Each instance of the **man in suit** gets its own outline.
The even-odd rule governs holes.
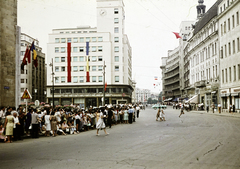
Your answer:
[[[130,105],[128,112],[129,114],[129,124],[132,124],[133,120],[132,122],[133,118],[133,115],[134,111]]]
[[[34,110],[32,109],[31,108],[32,116],[31,120],[32,128],[32,138],[38,138],[39,137],[38,134],[39,120],[38,115],[35,108]]]

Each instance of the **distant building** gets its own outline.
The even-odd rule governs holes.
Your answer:
[[[92,28],[89,26],[81,26],[76,28],[54,29],[49,36],[47,63],[51,63],[53,58],[54,75],[54,79],[52,79],[52,68],[48,66],[47,69],[47,94],[48,102],[52,104],[52,80],[54,80],[54,105],[63,105],[78,104],[82,107],[97,106],[102,106],[103,89],[104,77],[103,79],[104,61],[106,66],[105,70],[107,87],[105,97],[105,104],[115,104],[132,102],[133,83],[132,82],[132,50],[127,36],[125,33],[125,28],[124,24],[125,20],[124,4],[122,0],[97,0],[97,28]],[[71,44],[71,82],[66,81],[68,77],[67,44],[69,41]],[[86,82],[87,61],[86,52],[86,42],[89,42],[89,55],[88,59],[89,63],[90,82]]]
[[[32,42],[34,41],[35,46],[37,54],[38,66],[36,67],[34,66],[33,61],[33,55],[31,58],[31,62],[24,66],[24,70],[21,70],[21,77],[20,82],[21,90],[20,97],[22,96],[25,89],[27,88],[31,95],[32,95],[32,99],[27,102],[32,101],[38,100],[41,102],[46,102],[46,79],[45,60],[45,55],[46,54],[42,53],[42,49],[39,45],[39,41],[26,34],[22,33],[21,34],[21,52],[20,54],[22,63],[26,49],[27,46],[31,47]],[[25,100],[21,100],[22,103]]]

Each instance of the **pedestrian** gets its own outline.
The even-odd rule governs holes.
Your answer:
[[[111,128],[112,125],[113,115],[112,107],[110,107],[107,112],[108,113],[107,118],[107,120],[109,128]],[[105,124],[105,123],[104,122],[104,124]]]
[[[128,111],[129,115],[129,124],[132,124],[133,120],[132,122],[133,116],[133,114],[134,112],[131,106],[130,106]]]
[[[181,111],[179,117],[179,119],[181,115],[184,114],[184,107],[185,106],[181,105]]]
[[[233,113],[235,113],[235,105],[233,105]]]
[[[207,103],[206,108],[208,114],[209,111],[209,105]]]
[[[157,122],[159,117],[160,119],[161,122],[160,113],[161,110],[160,109],[160,106],[156,115],[156,120]]]
[[[221,114],[221,104],[219,102],[218,107],[219,114]]]
[[[17,112],[15,112],[13,113],[14,123],[13,134],[14,138],[13,136],[14,140],[15,141],[20,140],[20,131],[19,130],[20,126],[19,119],[17,115]]]
[[[97,130],[97,131],[96,135],[99,136],[100,134],[99,133],[99,129],[103,129],[106,135],[110,134],[106,132],[106,128],[105,124],[103,120],[103,114],[101,110],[99,116],[96,126]]]
[[[49,138],[51,129],[50,116],[50,112],[48,108],[47,111],[47,112],[44,118],[45,122],[46,130],[45,136],[48,136]]]
[[[39,136],[39,131],[38,133],[39,125],[39,120],[38,115],[35,108],[34,110],[31,109],[32,114],[31,121],[32,129],[31,134],[32,132],[32,138],[38,138]]]
[[[51,127],[52,135],[53,137],[57,136],[57,120],[55,114],[55,109],[53,109],[51,113],[50,119]],[[73,121],[72,119],[71,123]]]
[[[32,109],[30,108],[29,107],[28,112],[25,113],[27,113],[25,123],[25,127],[26,135],[29,136],[30,136],[29,131],[29,129],[31,125],[31,116],[32,118],[30,110]]]
[[[229,113],[233,114],[232,111],[232,104],[230,104],[229,107]]]
[[[212,104],[212,110],[214,114],[214,112],[215,106],[213,102]]]
[[[137,118],[139,118],[140,108],[138,104],[136,107],[137,114]]]
[[[166,121],[165,116],[165,114],[162,108],[160,111],[160,121]]]
[[[14,119],[10,112],[6,112],[5,124],[4,125],[5,134],[6,135],[8,139],[7,143],[12,143],[13,130],[14,124]]]
[[[129,115],[127,110],[124,106],[123,110],[124,112],[124,119],[123,119],[126,125],[127,123],[128,125],[128,117]]]

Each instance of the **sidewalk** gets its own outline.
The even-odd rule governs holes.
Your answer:
[[[210,111],[207,113],[207,111],[199,111],[193,110],[188,112],[195,113],[201,113],[212,115],[220,116],[235,117],[240,118],[240,113],[234,112],[236,113],[230,114],[232,113],[223,112],[219,114],[218,111],[214,111],[214,113],[211,111]]]

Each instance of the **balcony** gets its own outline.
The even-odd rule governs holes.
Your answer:
[[[200,80],[202,81],[195,82],[194,86],[199,88],[207,86],[206,85],[206,80]]]
[[[168,80],[163,83],[163,85],[167,85],[175,83],[179,81],[181,79],[178,77],[171,80]]]

